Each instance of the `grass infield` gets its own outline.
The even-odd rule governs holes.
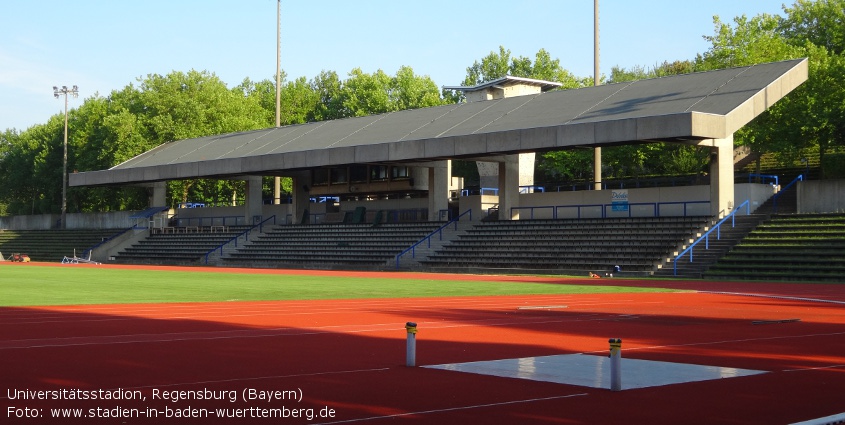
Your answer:
[[[356,299],[373,298],[440,297],[474,296],[654,292],[669,292],[673,289],[624,287],[624,280],[620,280],[620,286],[590,285],[580,284],[578,280],[564,277],[539,281],[517,277],[505,280],[477,278],[473,280],[446,279],[442,277],[418,278],[382,273],[377,277],[360,275],[340,276],[291,272],[282,274],[223,271],[107,268],[27,264],[0,268],[0,306],[32,306],[94,304],[203,302],[238,301]]]

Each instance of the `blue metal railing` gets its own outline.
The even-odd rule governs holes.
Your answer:
[[[574,205],[551,205],[524,207],[511,207],[511,215],[516,211],[527,210],[529,219],[535,219],[535,211],[540,212],[546,210],[551,210],[546,215],[552,215],[545,218],[557,219],[564,215],[559,212],[568,209],[575,209],[575,218],[581,219],[584,211],[596,210],[596,218],[621,217],[633,217],[634,211],[638,210],[646,215],[637,216],[647,216],[658,217],[662,216],[662,207],[678,205],[681,210],[684,217],[691,215],[689,206],[699,204],[705,204],[709,206],[710,201],[681,201],[677,202],[660,202],[632,203],[624,204],[627,208],[621,211],[614,211],[613,208],[620,206],[617,204],[596,204]],[[706,214],[691,214],[694,215],[709,215],[709,207]],[[609,215],[608,209],[611,210]]]
[[[274,226],[276,223],[276,216],[274,215],[257,224],[242,232],[209,251],[204,255],[205,263],[207,265],[209,256],[219,249],[221,257],[223,253],[223,248],[230,243],[234,242],[234,243],[237,248],[237,242],[240,237],[249,234],[253,230],[257,228],[259,229],[259,233],[263,231],[263,225],[272,219]]]
[[[693,262],[693,249],[700,241],[705,240],[705,249],[709,249],[709,238],[711,233],[716,232],[717,239],[720,239],[721,235],[720,226],[729,219],[731,219],[731,226],[735,228],[735,215],[744,206],[746,210],[746,215],[750,215],[750,200],[746,200],[706,232],[678,255],[674,258],[673,265],[674,269],[673,274],[677,276],[677,262],[688,252],[690,257],[690,262]]]
[[[499,193],[499,188],[489,188],[483,187],[476,190],[466,189],[461,189],[460,196],[463,197],[474,195],[489,195],[491,194],[495,196]],[[545,192],[545,186],[535,185],[523,185],[518,187],[519,189],[519,193],[522,194],[540,192]]]
[[[459,215],[436,230],[432,232],[411,246],[400,253],[395,258],[396,268],[398,269],[400,264],[400,260],[403,255],[411,251],[412,258],[415,258],[415,248],[424,242],[428,241],[428,248],[431,248],[431,239],[434,235],[438,235],[441,241],[442,239],[442,231],[454,223],[456,231],[457,230],[458,222],[463,216],[469,214],[469,220],[472,221],[472,210],[468,209],[463,213]]]
[[[799,174],[793,181],[788,184],[777,193],[773,197],[773,213],[776,214],[778,209],[777,204],[780,195],[790,188],[799,181],[803,181],[804,177],[803,174]]]
[[[762,184],[766,184],[768,180],[772,181],[775,186],[779,186],[779,176],[775,175],[766,175],[762,174],[750,173],[748,176],[748,182],[751,183],[754,178],[759,179]]]
[[[243,216],[218,216],[196,217],[179,218],[177,215],[176,220],[178,227],[199,226],[197,227],[212,225],[218,225],[214,223],[220,222],[223,225],[236,225],[245,220]],[[233,219],[234,224],[230,224]],[[192,224],[196,222],[198,224]]]

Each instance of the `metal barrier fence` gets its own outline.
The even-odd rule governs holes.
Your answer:
[[[710,215],[709,207],[711,201],[687,201],[681,202],[626,203],[623,205],[613,204],[556,205],[523,207],[511,207],[511,216],[515,212],[520,212],[520,218],[524,218],[520,211],[527,211],[527,219],[592,218],[621,218],[644,217],[679,216],[691,216]],[[696,206],[704,206],[704,208],[696,208]]]

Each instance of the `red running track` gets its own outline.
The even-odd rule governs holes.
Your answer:
[[[626,285],[675,287],[713,292],[436,298],[321,301],[248,302],[0,308],[0,355],[3,423],[202,424],[339,423],[534,424],[784,424],[845,412],[845,288],[838,285],[625,281]],[[624,357],[769,371],[762,375],[612,392],[608,390],[429,369],[405,367],[405,321],[419,323],[417,363],[422,365],[572,353],[605,354],[609,337],[622,337]],[[506,279],[605,284],[623,281],[502,277]],[[89,415],[79,420],[52,418],[53,412]],[[219,419],[214,408],[222,414],[238,414],[244,417]],[[221,400],[196,400],[197,395],[225,397]],[[125,399],[89,399],[118,393]],[[195,399],[172,401],[173,396],[195,395]],[[69,391],[88,400],[67,400]],[[754,324],[796,318],[798,322]],[[203,418],[168,417],[185,415],[208,415]],[[272,394],[274,400],[258,399],[260,394]],[[518,309],[544,306],[567,306],[543,309]],[[127,400],[127,395],[138,395],[143,399]],[[40,419],[17,417],[38,414]],[[287,415],[280,419],[260,415]]]

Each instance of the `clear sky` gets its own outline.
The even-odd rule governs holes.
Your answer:
[[[247,77],[255,81],[276,78],[276,0],[2,0],[0,34],[0,131],[13,127],[21,131],[63,112],[63,102],[54,98],[52,86],[79,85],[80,98],[69,100],[72,109],[94,94],[106,96],[149,74],[166,74],[172,71],[204,70],[215,73],[231,88]],[[392,76],[403,65],[412,67],[417,74],[430,76],[438,86],[457,85],[466,77],[466,68],[502,45],[515,55],[532,58],[541,47],[577,77],[593,75],[593,0],[384,0],[344,1],[282,0],[282,67],[291,79],[303,76],[310,80],[323,70],[335,71],[343,78],[356,66],[368,73],[381,69]],[[744,13],[749,17],[764,13],[783,15],[781,0],[600,0],[600,71],[607,76],[612,66],[649,68],[664,61],[692,59],[710,46],[702,37],[714,33],[712,19],[715,14],[728,22]]]

